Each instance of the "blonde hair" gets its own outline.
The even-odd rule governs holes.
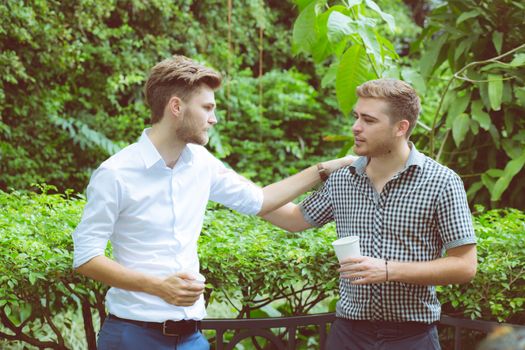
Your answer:
[[[421,109],[420,100],[415,90],[407,83],[403,81],[395,79],[387,79],[386,78],[369,81],[357,87],[357,96],[363,98],[376,98],[384,100],[388,103],[389,109],[387,112],[392,122],[407,120],[409,121],[409,128],[406,137],[408,138],[416,124]]]
[[[185,101],[188,97],[204,84],[214,90],[220,87],[222,79],[221,75],[213,69],[204,66],[184,56],[179,55],[175,55],[157,64],[152,68],[144,89],[146,104],[151,108],[151,123],[154,124],[158,122],[162,119],[165,107],[171,97],[176,96]]]

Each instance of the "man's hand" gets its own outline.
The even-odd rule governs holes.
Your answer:
[[[322,162],[323,167],[325,168],[328,174],[328,175],[334,172],[340,168],[346,166],[351,165],[354,161],[358,159],[358,157],[350,155],[344,157],[335,159],[328,161]]]
[[[386,260],[363,256],[361,257],[344,259],[340,263],[341,266],[338,270],[341,278],[347,278],[352,280],[352,284],[360,285],[367,284],[382,283],[386,281],[387,275],[385,261]]]
[[[168,303],[178,306],[192,306],[200,297],[204,291],[204,283],[197,281],[194,275],[184,272],[180,272],[165,279],[160,283],[158,291],[156,295],[160,297]]]

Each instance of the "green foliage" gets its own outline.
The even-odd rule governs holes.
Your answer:
[[[284,28],[291,26],[289,15],[293,5],[288,2],[279,2],[266,7],[258,0],[237,0],[232,8],[232,24],[227,26],[228,9],[221,0],[200,2],[185,0],[169,1],[165,0],[149,1],[86,0],[71,2],[47,0],[1,2],[0,7],[2,22],[0,32],[0,189],[30,189],[32,183],[51,183],[61,190],[72,188],[79,192],[83,191],[92,170],[103,160],[123,146],[136,140],[148,122],[148,112],[142,98],[142,90],[148,71],[156,62],[175,53],[184,54],[209,63],[227,76],[246,69],[254,73],[259,71],[259,56],[262,50],[262,72],[291,66],[290,44]],[[229,100],[239,97],[227,95],[219,107],[241,114]],[[271,153],[261,144],[256,147],[270,159]],[[303,137],[306,144],[317,137],[317,133]],[[228,148],[229,136],[222,137],[223,145]],[[231,29],[231,50],[226,41]],[[291,139],[289,148],[295,147],[296,139]],[[260,28],[264,29],[262,41],[259,40]],[[230,149],[243,152],[235,144]],[[254,173],[253,168],[248,168],[246,173]]]
[[[65,348],[64,336],[56,328],[56,321],[65,310],[76,308],[89,311],[91,307],[104,313],[103,298],[105,287],[72,273],[71,269],[73,245],[70,234],[79,221],[84,202],[76,198],[68,198],[68,195],[26,194],[15,192],[8,194],[0,191],[0,253],[2,257],[0,265],[0,319],[2,323],[0,337],[9,340],[19,339],[36,346]],[[54,341],[46,340],[39,337],[42,332],[51,332],[55,337]],[[44,191],[53,189],[44,186]]]
[[[244,217],[228,210],[208,211],[199,247],[202,273],[207,277],[207,281],[213,288],[212,300],[227,301],[238,310],[238,317],[249,317],[254,311],[276,301],[282,300],[283,304],[279,309],[282,316],[307,314],[312,307],[329,296],[334,296],[337,286],[336,259],[329,243],[336,238],[334,225],[329,225],[324,228],[296,234],[288,233],[256,217]]]
[[[458,171],[465,177],[469,198],[472,203],[481,203],[492,206],[525,208],[525,202],[521,194],[525,185],[517,179],[525,175],[525,135],[523,131],[525,121],[521,116],[525,111],[525,102],[523,94],[525,90],[525,33],[514,29],[522,26],[525,7],[521,1],[504,1],[494,0],[479,2],[471,0],[466,1],[450,0],[445,4],[433,11],[419,41],[414,43],[413,48],[419,47],[422,42],[429,43],[422,46],[425,50],[420,62],[421,71],[427,80],[427,84],[433,84],[437,79],[446,78],[447,82],[440,93],[441,97],[432,117],[432,131],[421,143],[429,144],[429,153]]]
[[[71,271],[73,246],[71,234],[79,221],[84,203],[83,198],[70,198],[66,195],[57,195],[13,192],[7,193],[0,191],[0,251],[2,258],[0,265],[0,339],[21,340],[34,345],[68,349],[68,341],[55,322],[62,320],[67,310],[81,309],[84,319],[85,337],[89,344],[94,344],[95,334],[91,313],[96,312],[102,320],[104,311],[103,299],[107,288]],[[280,300],[279,314],[284,315],[305,314],[321,300],[336,293],[336,272],[332,262],[337,262],[329,244],[335,237],[335,230],[331,227],[296,235],[286,233],[255,217],[245,217],[225,209],[208,211],[199,247],[202,270],[208,281],[207,300],[231,301],[232,306],[238,308],[238,317],[251,317],[273,311],[267,304]],[[42,333],[54,335],[51,339],[40,339]],[[42,191],[57,190],[43,186]]]
[[[478,273],[471,284],[445,287],[440,287],[440,299],[445,302],[442,308],[446,314],[465,316],[474,319],[481,319],[520,324],[525,324],[525,261],[522,254],[525,249],[525,213],[514,209],[502,210],[483,211],[474,217],[474,224],[478,239]]]
[[[294,25],[293,36],[296,51],[311,54],[316,62],[320,63],[331,57],[333,61],[325,84],[332,80],[331,76],[335,75],[335,84],[339,107],[344,115],[348,115],[356,100],[355,90],[357,86],[368,80],[380,77],[391,67],[393,62],[398,56],[392,43],[380,34],[377,28],[379,20],[386,22],[390,30],[394,31],[395,25],[393,16],[382,11],[374,1],[370,0],[343,1],[343,5],[326,6],[326,0],[314,0],[307,2],[301,2],[302,9]]]
[[[63,318],[74,310],[81,310],[84,320],[85,339],[94,345],[95,331],[92,313],[102,319],[105,312],[103,300],[107,287],[71,272],[73,244],[70,236],[79,221],[84,202],[83,198],[70,198],[68,194],[58,195],[11,192],[0,192],[0,253],[2,257],[0,264],[0,338],[8,341],[17,339],[40,347],[68,348],[70,344],[58,322],[72,322]],[[313,307],[326,298],[334,298],[337,294],[336,259],[329,243],[335,238],[335,229],[330,225],[298,234],[287,233],[255,217],[244,216],[212,206],[207,214],[199,245],[202,272],[207,278],[207,300],[226,302],[237,310],[237,317],[286,316],[310,313]],[[444,311],[451,315],[519,323],[525,322],[523,318],[525,306],[525,263],[522,252],[525,248],[525,214],[517,210],[496,210],[480,213],[474,217],[478,241],[479,261],[478,274],[472,283],[462,286],[440,287],[440,295]],[[52,189],[43,186],[43,192]]]
[[[316,91],[308,83],[309,77],[294,70],[288,71],[271,71],[258,78],[253,78],[248,71],[241,72],[229,81],[230,100],[227,99],[225,88],[217,92],[218,105],[229,103],[230,111],[229,116],[224,109],[218,111],[219,121],[210,140],[210,145],[216,150],[216,154],[238,171],[252,180],[267,184],[295,173],[317,161],[312,155],[322,155],[325,159],[336,152],[334,144],[329,148],[322,144],[319,135],[320,130],[337,130],[336,126],[341,123],[340,119],[332,115],[333,111],[330,106],[320,102]]]

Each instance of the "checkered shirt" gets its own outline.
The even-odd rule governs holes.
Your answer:
[[[440,258],[445,250],[476,242],[475,234],[463,184],[459,176],[451,170],[419,152],[411,143],[411,150],[406,166],[387,183],[380,194],[375,190],[365,172],[368,159],[360,156],[351,166],[342,168],[332,174],[321,189],[308,197],[299,206],[306,220],[314,226],[322,226],[334,219],[338,238],[355,235],[360,237],[361,255],[402,262],[430,261]],[[412,321],[430,323],[440,320],[441,306],[437,298],[435,286],[420,285],[391,281],[379,284],[351,285],[348,279],[339,279],[340,299],[337,305],[337,317],[358,320],[375,320],[399,322]]]

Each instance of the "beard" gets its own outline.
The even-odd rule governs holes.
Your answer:
[[[195,118],[188,112],[184,117],[184,122],[179,128],[175,130],[176,136],[185,143],[189,143],[196,144],[203,146],[207,144],[209,140],[208,132],[205,128],[198,125],[194,122]]]
[[[376,142],[370,143],[367,141],[360,147],[353,146],[353,149],[356,155],[361,156],[365,156],[371,158],[383,156],[389,154],[393,148],[393,142],[390,140],[382,140]]]

